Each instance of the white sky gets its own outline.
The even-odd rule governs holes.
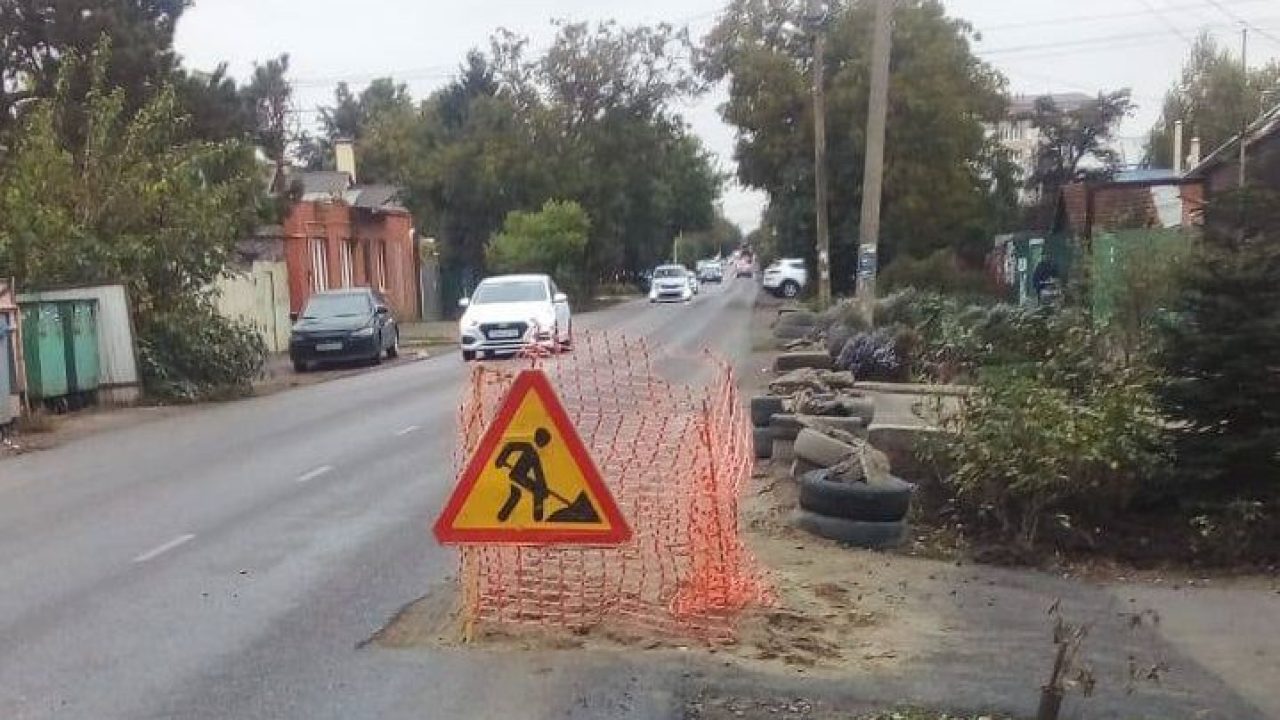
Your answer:
[[[314,107],[331,101],[334,84],[344,79],[358,89],[372,78],[389,75],[407,84],[418,99],[446,83],[470,47],[487,48],[489,35],[499,25],[533,38],[534,49],[545,47],[553,32],[550,19],[594,20],[615,19],[624,24],[667,22],[688,26],[700,38],[713,24],[723,0],[475,0],[463,3],[441,0],[197,0],[178,26],[177,47],[190,67],[208,70],[225,60],[236,78],[247,78],[253,62],[289,52],[298,103],[308,121],[314,118]],[[950,14],[968,19],[983,36],[974,49],[1006,74],[1013,92],[1096,91],[1131,87],[1140,109],[1120,130],[1134,148],[1158,114],[1162,95],[1175,78],[1192,39],[1203,27],[1237,49],[1242,19],[1250,24],[1249,59],[1252,66],[1280,56],[1280,0],[982,0],[943,0]],[[732,169],[733,132],[715,113],[724,94],[714,92],[683,109],[687,120],[727,171]],[[757,226],[764,195],[732,186],[722,199],[725,213],[747,231]]]

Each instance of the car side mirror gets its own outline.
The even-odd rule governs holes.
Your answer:
[[[458,300],[458,306],[461,308],[467,308],[470,303],[469,298],[463,297]]]
[[[299,317],[299,312],[289,312],[289,318],[291,322],[297,322]]]
[[[568,301],[568,298],[566,294],[562,292],[556,292],[552,300],[556,303],[564,303]]]
[[[385,316],[390,314],[389,308],[385,306],[377,306],[375,309],[375,313],[381,316]]]

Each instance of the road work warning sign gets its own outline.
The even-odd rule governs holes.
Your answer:
[[[441,543],[461,544],[472,543],[606,545],[621,544],[631,538],[631,532],[547,378],[541,370],[531,369],[520,372],[469,460],[433,531]]]

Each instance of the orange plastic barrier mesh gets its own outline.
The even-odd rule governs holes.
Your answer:
[[[580,333],[572,353],[524,360],[545,370],[632,529],[634,538],[622,546],[605,548],[472,545],[461,547],[464,620],[470,624],[529,625],[575,629],[602,627],[719,640],[734,636],[734,618],[748,605],[771,602],[772,592],[738,531],[738,501],[750,475],[753,459],[751,430],[729,366],[707,354],[697,368],[711,380],[696,388],[667,382],[655,375],[645,342],[606,333]],[[460,472],[521,365],[476,365],[461,407],[455,468]]]

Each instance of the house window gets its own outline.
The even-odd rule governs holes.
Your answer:
[[[354,241],[347,240],[342,242],[341,247],[341,273],[342,287],[349,288],[354,286],[354,265],[355,245]]]
[[[328,289],[328,269],[326,241],[322,238],[311,238],[310,243],[311,265],[311,287],[313,292],[320,292]]]
[[[377,245],[374,262],[374,277],[377,288],[381,290],[387,288],[386,263],[386,242],[379,242]]]

